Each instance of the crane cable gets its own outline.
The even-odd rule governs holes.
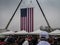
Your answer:
[[[43,11],[40,4],[39,4],[38,0],[36,0],[37,3],[40,9],[45,20],[49,28],[49,31],[53,31],[51,29],[51,27]]]
[[[9,21],[5,28],[6,30],[9,26],[9,25],[11,22],[17,11],[23,0],[21,0],[18,5],[12,16]]]

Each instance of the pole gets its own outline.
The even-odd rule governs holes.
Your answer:
[[[38,1],[39,0],[36,0],[37,3],[41,11],[46,22],[49,28],[49,31],[53,31],[51,29],[51,26],[50,26],[48,21],[40,5]]]
[[[12,16],[9,21],[5,28],[6,30],[9,26],[9,25],[11,22],[17,11],[22,2],[22,0],[21,0],[18,5]]]

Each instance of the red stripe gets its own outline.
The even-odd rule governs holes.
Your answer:
[[[33,27],[32,22],[32,7],[31,10],[31,33],[32,31],[32,25]]]
[[[32,32],[34,27],[33,28],[34,25],[34,23],[33,20],[34,22],[33,18],[34,20],[33,15],[33,7],[32,10]]]
[[[21,31],[23,28],[23,18],[21,16]]]
[[[23,25],[23,29],[22,30],[26,29],[25,28],[25,23],[24,25],[25,21],[24,19],[25,19],[23,16],[23,23],[22,21]]]
[[[30,14],[30,9],[28,7],[28,33],[29,31],[29,14],[30,16],[29,12]]]
[[[20,27],[22,31],[22,25],[24,24],[20,23]],[[21,20],[20,21],[22,22],[22,18],[20,18]]]
[[[29,9],[29,33],[30,31],[30,7]]]
[[[23,28],[24,26],[23,31],[25,28],[25,16],[24,18],[23,21],[24,19]]]
[[[24,28],[26,31],[26,17],[23,18],[25,18],[24,21],[25,22],[24,24]]]

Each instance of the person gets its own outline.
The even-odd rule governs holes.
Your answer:
[[[7,44],[9,45],[13,45],[15,43],[15,39],[12,35],[8,35],[10,36],[4,40],[6,41],[7,39]]]
[[[22,45],[29,45],[28,38],[26,37],[24,43],[23,41]]]
[[[9,36],[7,36],[4,41],[6,44],[6,45],[10,42],[8,42]]]
[[[42,33],[41,31],[40,38],[41,39],[37,45],[49,45],[51,44],[47,41],[48,37],[48,33],[44,31]]]
[[[33,37],[32,40],[33,45],[36,45],[38,41],[36,37]]]
[[[4,42],[8,42],[7,41],[9,37],[10,36],[7,36],[4,41]]]
[[[33,45],[32,38],[32,36],[28,36],[28,39],[29,45]]]
[[[22,45],[25,40],[25,38],[23,37],[21,37],[19,38],[17,43],[19,44],[17,45]]]
[[[48,40],[51,45],[55,45],[54,42],[55,42],[53,36],[50,36]]]

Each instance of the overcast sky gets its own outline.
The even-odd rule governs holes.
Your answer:
[[[60,28],[60,0],[38,0],[41,5],[42,8],[45,14],[47,19],[49,22],[51,26],[51,27],[58,28],[56,27]],[[5,28],[8,22],[15,10],[17,6],[20,1],[21,0],[0,0],[0,29],[1,29]],[[19,8],[13,19],[11,23],[8,28],[8,29],[13,30],[20,30],[20,10]],[[34,2],[33,4],[37,2],[34,0],[31,2],[35,1]],[[26,1],[24,0],[26,3],[27,0]],[[29,4],[29,1],[28,2]]]

